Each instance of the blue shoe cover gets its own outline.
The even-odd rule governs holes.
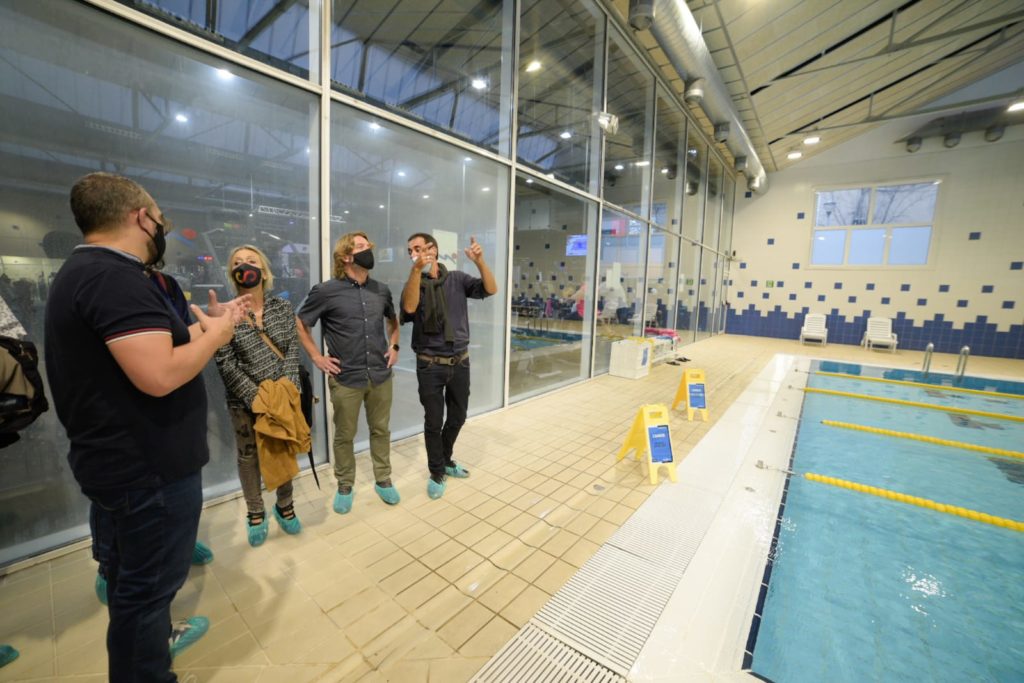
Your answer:
[[[107,588],[107,581],[101,574],[97,574],[95,582],[95,590],[98,600],[104,605],[108,605]]]
[[[284,516],[276,504],[273,507],[273,515],[286,534],[293,535],[300,533],[303,528],[299,519],[296,515],[289,519]]]
[[[400,496],[395,486],[382,487],[376,483],[374,487],[379,497],[388,505],[397,505],[400,501]]]
[[[211,549],[200,541],[196,541],[192,555],[192,565],[204,565],[213,561],[214,555]]]
[[[428,478],[427,491],[430,498],[435,500],[442,497],[446,488],[446,480],[443,480],[439,483],[432,478]]]
[[[269,529],[269,521],[268,517],[264,512],[262,523],[255,525],[249,524],[247,519],[247,534],[249,546],[257,547],[263,544],[267,537]]]
[[[209,627],[209,621],[206,617],[196,616],[183,621],[172,623],[172,631],[169,640],[169,650],[172,658],[196,642],[205,635]]]
[[[339,514],[347,514],[352,508],[354,496],[354,488],[347,494],[336,493],[333,502],[333,510]]]
[[[19,652],[13,647],[9,645],[0,645],[0,668],[16,660],[19,656]]]
[[[451,463],[453,464],[445,467],[446,475],[457,478],[468,478],[470,475],[469,471],[457,463]]]

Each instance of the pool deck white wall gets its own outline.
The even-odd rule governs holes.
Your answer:
[[[945,149],[940,137],[925,138],[920,151],[908,154],[903,143],[896,142],[939,114],[892,122],[770,176],[768,193],[746,197],[742,187],[737,194],[733,248],[737,257],[731,268],[729,333],[797,339],[805,312],[827,314],[830,343],[859,344],[868,315],[893,318],[901,349],[922,349],[931,341],[939,352],[954,352],[967,343],[973,354],[1024,359],[1024,125],[1008,126],[1001,141],[985,142],[981,131],[965,133],[957,148]],[[933,229],[933,241],[928,265],[915,267],[814,267],[809,265],[816,189],[921,181],[941,181]]]

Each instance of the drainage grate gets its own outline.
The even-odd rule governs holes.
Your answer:
[[[525,681],[543,681],[553,683],[625,683],[626,679],[576,651],[553,637],[531,622],[527,625],[493,657],[488,662],[474,677],[470,683],[521,683]]]
[[[644,503],[606,543],[658,565],[661,573],[681,577],[698,548],[719,507],[721,497],[690,487],[671,490],[663,486]]]
[[[664,568],[606,544],[550,599],[535,617],[536,621],[572,647],[623,676],[627,675],[656,623],[678,582],[676,576],[666,576]]]

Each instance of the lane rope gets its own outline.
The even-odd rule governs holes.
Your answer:
[[[816,371],[812,374],[823,376],[873,382],[894,384],[962,393],[990,396],[1001,398],[1019,399],[1024,400],[1024,394],[1016,394],[982,390],[962,388],[945,385],[937,385],[906,380],[899,380],[855,375],[843,373],[837,373],[822,371]]]
[[[962,507],[940,503],[927,499],[850,481],[808,472],[803,475],[808,480],[841,488],[888,499],[897,502],[913,505],[943,513],[1008,529],[1019,532],[1024,532],[1024,522],[996,516]]]
[[[1024,423],[1024,416],[1009,415],[971,409],[961,408],[883,397],[820,388],[804,387],[803,392],[874,401],[896,405],[900,405],[940,411],[957,414],[978,416]]]
[[[986,453],[1011,458],[1024,459],[1024,452],[1010,450],[962,442],[923,435],[892,430],[832,420],[821,420],[821,424],[828,426],[913,440],[950,447]]]

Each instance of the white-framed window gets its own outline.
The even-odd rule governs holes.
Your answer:
[[[815,190],[815,210],[810,263],[815,266],[927,266],[932,236],[932,227],[940,180],[898,184],[882,184],[852,188]]]

